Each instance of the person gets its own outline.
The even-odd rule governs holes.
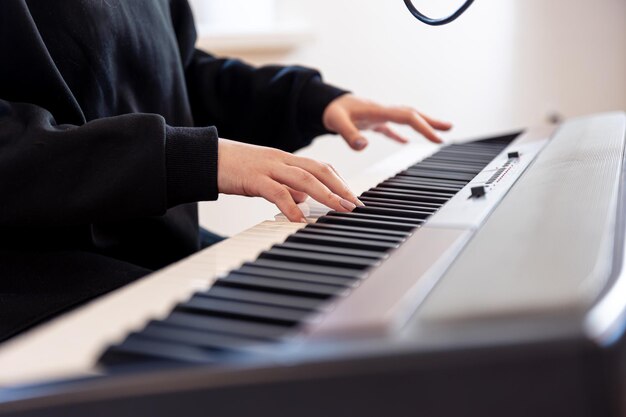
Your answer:
[[[219,58],[195,49],[196,33],[191,12],[186,0],[76,0],[57,2],[42,0],[3,0],[0,9],[0,341],[39,322],[192,254],[200,248],[196,201],[216,200],[219,193],[260,196],[274,203],[293,222],[304,218],[296,203],[309,196],[337,211],[350,211],[360,202],[331,166],[290,153],[310,143],[318,135],[333,132],[341,135],[357,151],[368,145],[360,130],[372,128],[399,142],[407,142],[386,123],[393,122],[407,124],[433,142],[441,141],[434,130],[447,130],[451,126],[406,107],[387,107],[358,97],[323,82],[317,70],[295,66],[267,66],[255,68],[237,60]]]

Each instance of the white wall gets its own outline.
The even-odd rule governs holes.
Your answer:
[[[626,109],[626,0],[478,0],[459,20],[445,27],[429,27],[415,20],[400,0],[277,0],[278,19],[284,21],[298,20],[310,27],[314,40],[289,53],[250,55],[243,57],[255,63],[272,62],[297,63],[320,68],[327,81],[347,88],[362,96],[391,104],[410,104],[425,112],[454,122],[455,128],[448,138],[463,138],[544,123],[550,113],[557,113],[567,117],[601,111]],[[276,211],[272,206],[249,199],[222,198],[216,203],[204,204],[201,211],[203,225],[229,235],[252,225]],[[332,163],[347,176],[355,175],[373,161],[397,151],[401,147],[371,133],[371,148],[358,154],[348,150],[338,138],[323,137],[303,153]],[[453,9],[458,0],[416,0],[415,4],[431,7],[436,3],[442,5],[435,10]],[[236,209],[242,212],[236,219],[231,213]]]

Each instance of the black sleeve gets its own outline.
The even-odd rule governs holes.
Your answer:
[[[112,221],[129,218],[162,215],[168,208],[180,203],[217,198],[217,133],[214,128],[174,128],[167,126],[162,116],[151,114],[131,114],[95,120],[80,126],[58,124],[49,112],[38,106],[0,100],[0,227],[78,224]]]
[[[238,60],[218,58],[194,48],[196,34],[191,13],[186,0],[172,0],[172,18],[181,52],[181,58],[185,66],[187,83],[193,115],[196,125],[216,125],[221,137],[293,151],[309,144],[315,136],[328,133],[322,122],[323,111],[330,102],[347,91],[323,83],[319,71],[297,66],[265,66],[257,68]]]

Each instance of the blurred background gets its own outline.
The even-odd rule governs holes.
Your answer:
[[[199,33],[198,46],[218,55],[238,57],[257,65],[271,63],[304,65],[319,69],[327,82],[349,90],[360,96],[388,104],[410,105],[428,114],[453,122],[456,127],[444,138],[455,141],[548,123],[557,119],[611,110],[626,110],[626,0],[476,0],[466,13],[450,25],[439,27],[426,26],[414,19],[400,0],[192,0]],[[375,133],[367,132],[371,145],[363,152],[353,152],[336,136],[323,136],[298,153],[331,163],[347,178],[354,177],[374,163],[404,149]],[[219,201],[201,204],[201,224],[221,234],[231,235],[272,217],[278,209],[261,199],[221,196]],[[415,0],[414,5],[435,17],[449,14],[461,4],[462,0]],[[402,130],[426,150],[431,146],[416,134]]]

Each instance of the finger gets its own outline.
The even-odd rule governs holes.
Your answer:
[[[259,185],[261,190],[260,195],[267,200],[275,204],[284,215],[292,222],[307,222],[301,210],[297,206],[288,189],[284,186],[268,178]]]
[[[436,143],[442,143],[441,138],[437,135],[433,129],[419,113],[411,109],[389,107],[389,108],[382,109],[388,119],[389,120],[396,123],[408,125],[421,134],[430,141]]]
[[[429,124],[434,128],[438,130],[446,131],[451,129],[452,127],[452,123],[439,120],[426,115],[424,113],[418,112],[419,115]]]
[[[376,126],[371,130],[373,130],[386,136],[398,142],[403,143],[408,143],[409,141],[408,139],[400,135],[386,124],[381,124]]]
[[[301,168],[292,166],[286,166],[274,174],[274,179],[290,187],[307,194],[317,201],[337,211],[344,212],[352,211],[357,206],[345,198],[338,195],[332,191],[313,174]]]
[[[356,195],[349,187],[346,182],[337,172],[333,166],[307,158],[293,156],[286,161],[289,165],[301,168],[306,171],[312,174],[328,188],[334,193],[358,206],[364,205],[359,201]]]
[[[287,187],[287,189],[291,195],[291,196],[296,203],[301,203],[305,201],[308,197],[306,193],[296,190],[290,187]]]
[[[362,135],[358,128],[354,124],[347,112],[339,112],[335,117],[333,125],[334,130],[343,137],[352,149],[357,150],[363,150],[368,145],[368,141]]]

